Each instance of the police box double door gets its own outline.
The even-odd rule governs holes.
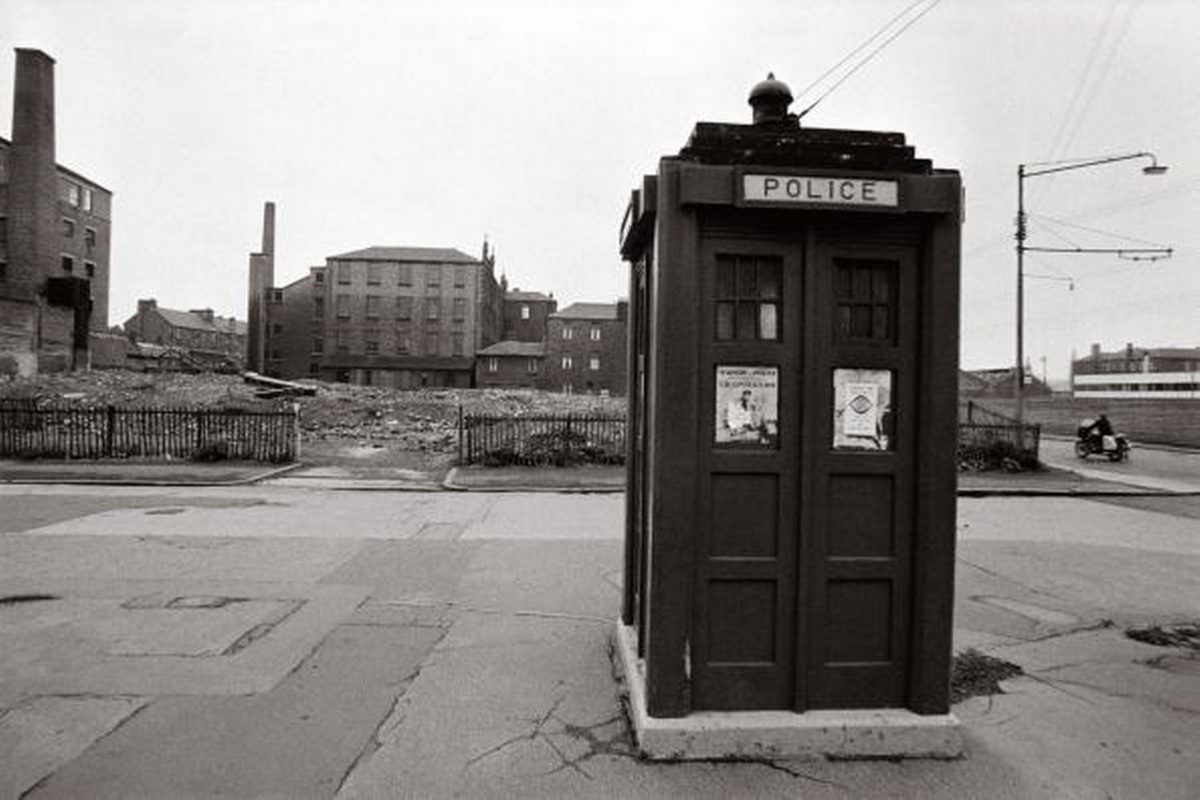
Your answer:
[[[695,710],[862,708],[904,707],[907,697],[915,490],[914,461],[917,440],[918,278],[917,247],[903,244],[853,244],[808,231],[791,239],[704,238],[700,247],[700,345],[699,535],[693,588],[691,649],[692,705]]]

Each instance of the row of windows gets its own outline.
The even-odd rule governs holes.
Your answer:
[[[396,296],[394,306],[394,315],[396,320],[407,320],[412,318],[414,298],[407,296]],[[368,294],[365,299],[365,319],[381,319],[385,297]],[[352,295],[340,294],[335,296],[335,314],[340,319],[351,319]],[[452,319],[460,322],[466,320],[467,304],[466,298],[453,298]],[[426,320],[436,320],[440,318],[442,307],[440,302],[425,302],[424,313]],[[313,302],[313,318],[323,319],[325,315],[325,303],[323,297],[314,297]]]
[[[539,360],[535,358],[530,358],[527,362],[526,370],[528,374],[535,375],[539,372],[540,366]],[[495,357],[489,357],[487,363],[487,371],[490,373],[496,373],[499,369],[499,359]]]
[[[602,330],[599,326],[591,326],[589,333],[590,340],[595,341],[601,340]],[[565,340],[572,340],[574,337],[574,327],[566,326],[562,328],[561,338]]]
[[[64,272],[70,273],[74,273],[75,269],[75,259],[72,255],[63,254],[61,257],[61,267]],[[84,261],[84,270],[87,277],[91,278],[95,277],[96,269],[96,263],[89,261]]]
[[[93,211],[93,193],[91,189],[63,179],[60,183],[60,199],[73,207],[81,208],[85,211]]]
[[[410,286],[414,284],[414,266],[410,264],[388,264],[368,261],[365,265],[365,285],[383,285],[387,273],[395,273],[395,285]],[[363,273],[362,264],[350,262],[334,262],[334,268],[337,284],[348,285],[354,282],[355,276]],[[424,281],[428,290],[439,290],[442,282],[442,267],[431,266],[425,269]],[[456,266],[453,272],[453,285],[457,288],[465,288],[467,279],[467,266]],[[323,283],[324,279],[322,274],[318,283]],[[419,267],[415,273],[421,272]]]
[[[1089,392],[1100,391],[1117,393],[1122,392],[1164,392],[1189,391],[1193,392],[1200,391],[1200,383],[1188,382],[1173,382],[1171,383],[1136,383],[1126,384],[1122,383],[1102,384],[1076,384],[1075,391],[1085,391]]]
[[[97,233],[95,229],[90,227],[85,227],[84,232],[84,241],[86,249],[89,253],[93,251],[96,245],[96,241]],[[62,232],[65,239],[74,239],[76,230],[76,224],[74,220],[64,217],[62,220]]]
[[[404,335],[397,336],[391,344],[394,353],[398,355],[417,355],[436,356],[442,354],[440,336],[435,333],[428,333],[422,338],[416,338]],[[363,348],[359,351],[357,339],[353,341],[349,334],[340,334],[335,338],[334,351],[341,356],[360,352],[372,355],[383,353],[380,339],[368,334],[361,342]],[[453,333],[450,339],[450,356],[463,356],[465,344],[464,335],[460,333]],[[325,341],[324,337],[313,337],[311,351],[313,355],[322,355],[326,353]]]
[[[589,369],[593,371],[597,371],[601,369],[601,357],[593,354],[589,359]],[[574,362],[573,357],[569,355],[563,355],[561,359],[561,369],[566,370],[572,370]],[[493,373],[497,372],[499,368],[499,359],[495,357],[489,357],[487,363],[487,371]],[[528,359],[527,372],[535,375],[538,371],[538,359]]]

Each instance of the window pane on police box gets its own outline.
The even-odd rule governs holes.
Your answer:
[[[779,340],[777,316],[777,305],[773,303],[764,303],[760,305],[759,314],[759,338],[767,340]]]
[[[728,340],[734,338],[734,304],[727,302],[717,303],[716,312],[716,338],[719,340]]]

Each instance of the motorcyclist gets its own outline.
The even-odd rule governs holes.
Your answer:
[[[1103,450],[1103,436],[1113,436],[1114,430],[1110,422],[1105,414],[1100,414],[1092,426],[1092,435],[1098,450]]]

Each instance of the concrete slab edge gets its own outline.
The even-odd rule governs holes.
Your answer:
[[[962,739],[959,720],[952,714],[921,716],[905,709],[813,711],[798,713],[782,711],[736,712],[697,712],[682,718],[657,718],[647,715],[643,664],[637,656],[635,631],[618,620],[614,638],[635,739],[642,756],[654,760],[725,760],[958,758],[962,753]]]
[[[52,478],[0,479],[0,483],[16,485],[91,485],[114,486],[212,487],[249,485],[276,477],[304,466],[300,461],[273,468],[261,473],[257,473],[248,477],[227,481],[181,481],[175,480],[78,478],[70,479]]]
[[[461,483],[456,480],[458,468],[454,466],[447,474],[441,484],[442,488],[449,491],[495,493],[517,492],[528,493],[596,494],[615,493],[623,493],[625,489],[624,485],[616,486],[599,484],[576,486],[563,486],[559,487],[531,484],[507,486],[475,486]]]

